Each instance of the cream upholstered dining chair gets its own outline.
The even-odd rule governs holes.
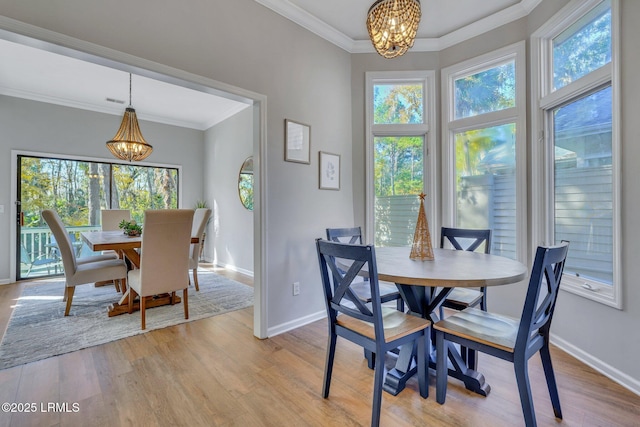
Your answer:
[[[58,246],[63,263],[65,278],[65,291],[64,300],[66,300],[65,317],[69,314],[76,285],[104,281],[118,281],[125,278],[127,274],[127,268],[124,261],[108,255],[99,255],[82,258],[76,258],[72,243],[65,227],[56,211],[52,210],[42,210],[42,216],[57,240]]]
[[[131,221],[131,214],[130,210],[126,209],[105,209],[101,211],[101,226],[103,231],[115,231],[119,230],[119,225],[122,220]]]
[[[194,213],[193,209],[165,209],[163,210],[146,210],[144,216],[144,226],[141,249],[140,268],[129,271],[128,282],[130,290],[129,297],[129,312],[133,313],[133,302],[135,297],[139,295],[141,316],[141,329],[146,329],[145,311],[147,298],[166,293],[171,293],[172,303],[177,290],[183,290],[183,302],[185,319],[188,319],[188,296],[189,276],[188,271],[190,250],[191,230]]]
[[[103,209],[101,212],[101,229],[104,231],[116,231],[120,230],[119,224],[122,220],[131,221],[131,213],[129,209]],[[124,259],[124,255],[120,251],[106,250],[101,253]],[[115,284],[116,290],[124,292],[125,288],[121,289],[116,282]]]
[[[189,263],[189,269],[192,270],[195,288],[196,291],[199,291],[199,286],[197,272],[199,262],[200,250],[206,226],[211,214],[211,209],[207,208],[196,208],[194,214],[191,232],[191,237],[199,239],[198,243],[192,243],[191,245]]]

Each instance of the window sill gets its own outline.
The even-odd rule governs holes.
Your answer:
[[[620,310],[622,309],[622,305],[620,296],[615,294],[614,290],[614,286],[609,286],[590,281],[588,282],[583,279],[570,276],[564,275],[560,289],[573,294],[578,295],[591,300]]]

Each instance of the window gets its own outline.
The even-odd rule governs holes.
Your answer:
[[[621,308],[618,256],[619,250],[619,177],[618,98],[617,79],[614,73],[616,54],[616,20],[617,0],[591,0],[565,8],[533,35],[535,83],[535,101],[534,128],[540,136],[540,144],[534,145],[534,170],[538,179],[533,189],[533,197],[544,202],[534,211],[534,234],[536,240],[551,243],[567,240],[571,242],[565,270],[563,289],[615,307]]]
[[[434,104],[434,89],[433,72],[393,72],[389,73],[367,73],[367,136],[366,145],[367,161],[366,165],[367,183],[367,241],[380,246],[404,246],[412,243],[420,204],[419,195],[424,192],[427,196],[425,206],[428,218],[433,218],[435,190],[429,186],[434,182],[430,175],[436,170],[429,155],[429,147],[433,142]]]
[[[42,276],[55,272],[60,273],[62,267],[58,259],[58,265],[35,268],[29,262],[39,258],[56,259],[55,246],[52,242],[48,227],[41,216],[41,210],[52,208],[56,210],[69,231],[78,255],[88,255],[79,235],[81,231],[100,228],[100,209],[130,209],[133,219],[142,224],[145,209],[178,208],[178,168],[173,168],[123,164],[115,164],[81,160],[18,155],[18,199],[20,203],[21,222],[18,228],[19,243],[20,247],[17,272],[20,278]]]
[[[443,134],[444,157],[443,162],[443,223],[462,228],[492,228],[492,244],[491,253],[515,259],[524,259],[526,230],[526,195],[524,157],[526,146],[525,134],[524,81],[524,43],[518,43],[495,52],[443,69],[442,74],[443,112],[446,125]]]

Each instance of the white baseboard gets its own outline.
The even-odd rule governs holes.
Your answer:
[[[636,394],[640,396],[640,380],[634,378],[609,365],[587,353],[565,340],[551,334],[550,342],[582,362],[619,384]]]
[[[12,283],[11,280],[7,278],[8,279],[0,279],[0,285],[6,285]]]
[[[234,265],[226,264],[222,264],[215,262],[211,263],[217,267],[224,268],[228,270],[236,272],[252,277],[254,277],[254,272],[252,271],[241,268]]]
[[[271,338],[272,337],[289,331],[303,326],[321,319],[326,318],[326,309],[303,317],[272,327],[267,329],[267,337]]]

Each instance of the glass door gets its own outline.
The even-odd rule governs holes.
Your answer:
[[[78,160],[20,155],[18,159],[17,200],[17,226],[16,275],[18,280],[62,274],[63,268],[56,242],[41,215],[42,209],[55,209],[65,225],[77,256],[85,256],[93,254],[82,241],[79,233],[100,228],[101,209],[130,209],[134,219],[141,223],[146,209],[169,209],[178,207],[178,169],[104,163]]]

